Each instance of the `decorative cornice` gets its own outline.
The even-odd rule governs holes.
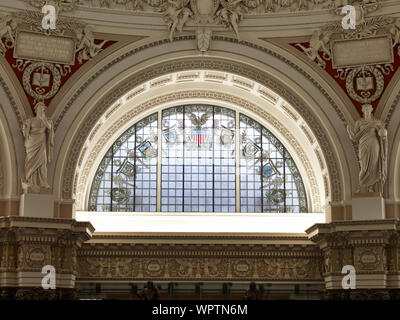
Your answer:
[[[378,225],[387,225],[400,226],[400,218],[394,219],[373,220],[351,221],[337,221],[329,223],[323,224],[319,223],[314,225],[306,230],[305,232],[308,233],[318,228],[333,228],[339,226],[351,226]]]
[[[87,229],[92,234],[96,230],[90,222],[79,222],[75,220],[71,219],[53,218],[40,218],[34,217],[12,216],[8,216],[6,217],[0,217],[0,228],[38,228],[45,229],[49,228],[53,229],[55,225],[60,225],[60,229],[64,227],[62,225],[68,224],[72,230],[80,228],[81,229]],[[50,227],[46,224],[51,224],[52,226]]]
[[[207,240],[211,241],[216,240],[221,240],[240,241],[244,240],[259,241],[271,241],[275,240],[294,241],[302,240],[305,241],[309,241],[306,235],[302,236],[294,235],[274,235],[268,234],[264,235],[252,234],[247,234],[243,235],[239,234],[196,234],[192,233],[184,234],[180,233],[168,234],[153,233],[149,234],[102,234],[96,233],[92,238],[93,241],[105,240],[103,241],[112,240],[149,240],[153,239],[162,240],[192,240],[196,241],[203,240]],[[97,245],[94,243],[89,241],[88,245]]]

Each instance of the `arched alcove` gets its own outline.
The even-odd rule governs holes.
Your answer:
[[[116,59],[109,68],[104,68],[104,74],[98,72],[88,80],[83,79],[75,85],[82,87],[73,94],[73,90],[65,95],[65,110],[59,112],[54,108],[53,118],[57,126],[57,131],[67,133],[58,136],[55,147],[59,149],[57,162],[50,168],[52,172],[63,172],[54,176],[54,188],[56,196],[65,201],[75,198],[74,193],[78,186],[79,179],[76,169],[83,162],[82,151],[86,152],[88,138],[100,119],[104,118],[110,108],[126,94],[136,88],[140,89],[147,82],[178,72],[212,71],[229,73],[240,79],[258,83],[281,97],[292,107],[293,113],[300,117],[303,125],[309,129],[320,149],[319,158],[325,158],[327,174],[322,179],[324,199],[321,203],[322,208],[325,204],[343,206],[351,197],[350,180],[353,174],[347,173],[347,158],[352,156],[353,151],[350,143],[345,139],[343,143],[351,152],[344,153],[342,144],[338,143],[338,133],[341,137],[344,133],[331,125],[337,121],[345,128],[344,123],[339,121],[334,107],[322,109],[315,99],[319,99],[320,103],[325,104],[326,90],[320,97],[317,89],[305,91],[306,87],[299,87],[294,80],[298,75],[291,78],[266,64],[254,59],[260,52],[248,58],[253,52],[247,52],[245,56],[239,55],[239,51],[243,51],[240,44],[233,44],[239,47],[236,54],[210,51],[207,56],[199,56],[191,51],[184,51],[187,41],[179,41],[172,47],[176,51],[171,53],[171,45],[162,43],[158,48],[148,47],[146,58],[142,54],[133,55],[125,54],[123,59]],[[124,63],[120,61],[129,58],[133,61]],[[164,49],[170,52],[164,55],[160,54]],[[156,55],[150,59],[153,50]],[[329,119],[325,113],[331,114]],[[261,55],[267,55],[264,51]],[[128,68],[129,63],[133,66]]]
[[[327,165],[318,142],[311,129],[297,111],[287,102],[271,90],[250,79],[229,73],[212,70],[188,71],[168,74],[154,79],[132,89],[113,103],[95,125],[85,142],[83,151],[79,155],[74,192],[79,219],[89,219],[101,229],[95,213],[81,213],[88,209],[88,199],[91,186],[98,167],[101,161],[115,140],[135,123],[152,114],[156,114],[168,108],[185,104],[210,104],[219,106],[250,117],[269,129],[279,139],[292,156],[303,178],[307,196],[309,213],[322,214],[329,197],[329,192],[325,188],[325,184],[329,185]],[[287,218],[302,219],[309,223],[311,214],[307,217],[288,215]],[[112,213],[113,223],[117,223],[116,216],[127,218],[121,213]],[[272,219],[265,214],[264,218]],[[107,215],[102,214],[101,220]],[[155,218],[153,213],[150,217]],[[322,222],[317,220],[312,222]]]

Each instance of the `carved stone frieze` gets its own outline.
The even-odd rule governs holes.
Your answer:
[[[321,281],[321,276],[319,271],[321,260],[320,252],[313,246],[291,246],[283,245],[279,247],[272,245],[240,245],[194,244],[154,245],[137,243],[128,245],[106,245],[98,243],[94,244],[86,244],[78,251],[78,280],[116,280],[120,279],[141,280],[149,279],[168,280],[271,280],[279,281],[286,280],[306,280]]]
[[[350,0],[342,1],[320,0],[317,1],[313,0],[75,0],[55,2],[54,0],[25,0],[34,7],[39,8],[46,4],[54,5],[57,9],[57,13],[63,11],[71,11],[82,7],[87,7],[123,10],[132,10],[136,12],[156,12],[161,14],[167,24],[170,41],[172,41],[176,31],[182,32],[186,24],[190,22],[201,28],[206,24],[212,28],[213,25],[222,25],[232,30],[239,39],[239,24],[244,18],[244,14],[264,14],[272,12],[293,12],[317,10],[327,10],[334,14],[341,14],[341,7],[346,4],[351,4],[358,7],[360,12],[371,12],[380,8],[382,0]],[[204,33],[197,32],[198,42],[203,42]],[[207,46],[200,46],[200,51],[206,51]],[[212,37],[206,37],[209,43]]]
[[[272,12],[292,12],[318,10],[332,10],[336,12],[344,5],[349,4],[353,5],[360,4],[370,12],[377,10],[385,0],[338,0],[334,1],[328,0],[321,0],[317,1],[313,0],[240,0],[239,2],[248,9],[250,13],[258,14]],[[61,4],[64,10],[70,10],[79,7],[86,7],[112,9],[124,9],[136,11],[158,11],[167,5],[168,0],[68,0],[70,1],[62,0]],[[41,6],[55,0],[24,0],[34,6]],[[196,3],[192,0],[186,0],[183,4]],[[197,14],[199,10],[194,5],[193,11]],[[170,1],[174,3],[179,1]],[[221,2],[218,0],[215,2]]]

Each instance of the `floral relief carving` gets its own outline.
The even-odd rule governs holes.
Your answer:
[[[257,264],[257,271],[259,276],[263,278],[288,279],[305,278],[318,278],[319,274],[317,273],[318,267],[314,260],[307,259],[286,258],[282,259],[264,259]]]
[[[291,257],[287,256],[289,251],[285,252],[275,248],[267,248],[256,245],[254,256],[242,257],[246,249],[245,245],[234,251],[230,250],[226,251],[220,247],[216,250],[215,245],[211,246],[207,244],[195,247],[185,246],[181,248],[174,246],[165,245],[156,247],[137,245],[124,248],[118,247],[108,247],[105,252],[99,243],[98,248],[91,246],[84,247],[79,251],[78,268],[78,279],[138,279],[181,280],[222,280],[267,279],[274,280],[285,279],[289,280],[310,279],[321,279],[319,272],[320,258],[317,251],[312,250],[312,248],[298,248],[290,252]],[[259,256],[261,252],[268,257]],[[169,257],[159,259],[160,255]],[[145,253],[146,258],[139,257]],[[197,257],[192,257],[195,251]]]
[[[97,258],[84,258],[79,259],[78,266],[78,272],[80,276],[94,277],[111,278],[126,278],[133,277],[137,276],[138,272],[138,267],[137,263],[133,263],[133,258],[121,258],[99,257]]]
[[[169,273],[171,277],[172,277],[181,278],[179,277],[188,278],[192,278],[196,277],[199,271],[199,262],[197,259],[189,258],[180,258],[178,259],[170,259],[169,262]]]

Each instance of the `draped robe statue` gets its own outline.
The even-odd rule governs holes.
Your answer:
[[[351,140],[358,143],[359,155],[358,153],[360,167],[359,180],[359,192],[383,192],[383,187],[387,177],[387,155],[388,151],[387,138],[387,131],[381,121],[373,118],[371,114],[373,109],[371,105],[363,105],[362,109],[364,117],[356,122],[354,127],[348,126],[347,129]]]
[[[25,178],[23,182],[23,188],[26,193],[27,188],[31,188],[34,192],[40,192],[40,188],[50,188],[47,179],[47,165],[52,159],[52,152],[54,141],[54,130],[52,121],[47,118],[45,114],[46,106],[40,102],[35,107],[36,117],[26,120],[23,125],[23,134],[25,141],[25,149],[26,153],[25,166]]]

